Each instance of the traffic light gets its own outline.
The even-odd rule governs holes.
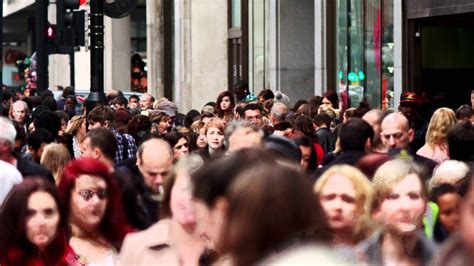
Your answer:
[[[69,53],[73,52],[75,47],[84,46],[85,40],[85,10],[77,10],[80,5],[80,0],[56,0],[56,21],[55,30],[56,28],[55,42],[58,48],[54,53]]]

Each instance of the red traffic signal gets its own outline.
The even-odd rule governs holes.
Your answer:
[[[50,39],[54,39],[56,35],[56,29],[54,25],[48,25],[47,30],[47,38]]]

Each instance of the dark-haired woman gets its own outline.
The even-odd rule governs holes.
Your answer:
[[[219,94],[216,102],[215,113],[216,113],[218,117],[223,119],[227,122],[230,122],[234,117],[233,111],[235,104],[234,99],[232,95],[229,91],[224,91]]]
[[[76,255],[68,243],[67,234],[67,216],[66,211],[61,202],[57,191],[53,184],[41,178],[28,178],[13,188],[3,205],[0,215],[0,265],[4,266],[13,265],[31,265],[46,266],[79,265]]]
[[[65,168],[60,178],[59,189],[62,198],[65,204],[71,211],[69,218],[72,234],[70,244],[80,257],[80,262],[89,265],[115,265],[118,253],[121,247],[125,235],[131,231],[131,228],[126,224],[122,207],[119,188],[110,173],[108,167],[104,164],[96,160],[88,158],[83,158],[70,162]]]
[[[176,131],[172,131],[164,135],[163,138],[165,141],[169,143],[172,148],[173,152],[173,161],[175,162],[184,155],[188,154],[189,151],[188,146],[188,140],[187,136],[181,133]]]

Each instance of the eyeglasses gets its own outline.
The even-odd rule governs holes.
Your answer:
[[[105,199],[107,196],[107,192],[105,189],[101,189],[97,191],[87,190],[89,189],[86,189],[78,191],[78,193],[85,201],[89,201],[94,195],[95,194],[101,200]]]

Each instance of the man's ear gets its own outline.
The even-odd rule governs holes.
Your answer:
[[[102,124],[103,127],[108,128],[109,128],[110,124],[111,123],[107,120],[105,120]]]
[[[414,138],[414,131],[411,127],[408,132],[409,141],[412,142]]]
[[[93,155],[94,157],[92,158],[96,159],[99,159],[102,155],[102,153],[100,149],[96,147],[94,147],[93,150]]]

